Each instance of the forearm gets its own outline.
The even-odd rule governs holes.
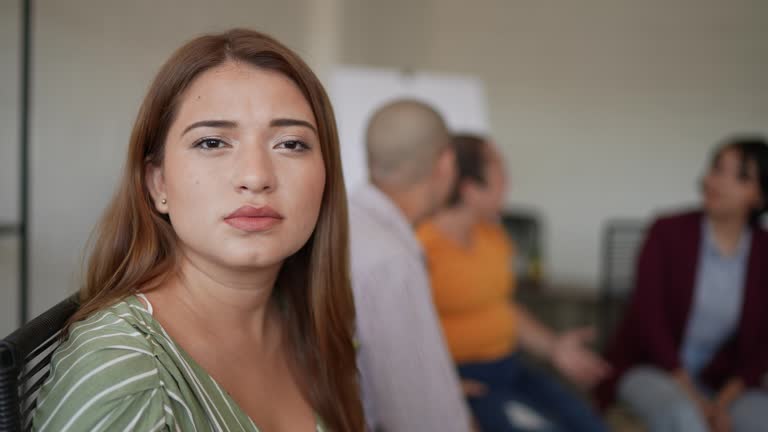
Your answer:
[[[740,378],[731,378],[717,395],[716,403],[720,408],[727,409],[731,406],[731,404],[743,394],[745,387],[743,380]]]
[[[685,369],[681,368],[671,372],[676,381],[686,392],[690,393],[696,391],[695,386],[692,379],[689,374]]]
[[[522,348],[540,357],[548,360],[551,358],[557,338],[556,334],[530,314],[523,306],[513,302],[512,306],[515,310],[518,322],[518,329],[519,341]]]
[[[701,406],[706,405],[708,402],[698,389],[694,381],[688,372],[683,367],[672,372],[673,377],[677,383],[683,390],[687,394],[689,398]]]

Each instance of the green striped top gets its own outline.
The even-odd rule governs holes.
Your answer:
[[[33,429],[39,431],[243,431],[258,432],[258,428],[218,383],[176,344],[153,317],[151,303],[146,307],[135,295],[96,313],[71,327],[69,336],[55,352],[51,361],[51,374],[42,387],[33,417]],[[316,432],[322,432],[323,428],[318,424]]]

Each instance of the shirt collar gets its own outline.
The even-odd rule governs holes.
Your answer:
[[[722,256],[715,241],[711,223],[708,218],[704,218],[702,225],[703,243],[704,249],[707,254],[722,258],[729,258]],[[752,231],[747,227],[745,227],[740,238],[738,245],[734,254],[731,258],[742,259],[748,254],[751,243]]]
[[[415,236],[413,227],[407,219],[401,209],[383,192],[375,186],[369,183],[365,183],[357,188],[351,197],[354,204],[362,209],[380,223],[386,226],[396,235],[399,240],[413,252],[420,255],[422,252],[421,246]]]

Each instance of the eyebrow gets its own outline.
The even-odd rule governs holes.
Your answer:
[[[195,128],[204,127],[219,128],[223,128],[232,129],[237,127],[237,122],[226,120],[203,120],[191,124],[185,128],[181,135],[182,136],[191,130]]]
[[[279,119],[274,119],[270,122],[270,126],[273,127],[301,126],[308,128],[317,134],[316,128],[310,123],[306,121],[297,119],[283,118],[277,118]]]
[[[238,122],[227,120],[203,120],[191,124],[185,128],[181,135],[183,135],[195,128],[204,127],[233,129],[238,126]],[[317,134],[316,128],[310,123],[303,120],[287,118],[280,118],[274,119],[270,122],[270,127],[278,127],[299,126],[308,128]]]

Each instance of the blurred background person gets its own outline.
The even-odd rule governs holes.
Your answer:
[[[516,279],[511,266],[514,248],[499,221],[506,190],[506,177],[501,155],[486,138],[470,135],[455,135],[453,141],[456,157],[457,179],[447,206],[419,227],[418,234],[426,254],[435,302],[451,352],[456,363],[474,416],[483,431],[545,430],[550,431],[605,431],[605,427],[588,405],[547,374],[528,365],[522,360],[520,351],[525,350],[546,360],[567,377],[580,385],[592,386],[608,372],[606,364],[586,347],[592,337],[592,329],[578,329],[558,334],[541,323],[512,298]],[[539,424],[533,427],[509,411],[513,404],[534,412]]]
[[[359,358],[363,397],[367,418],[373,429],[390,432],[465,431],[469,430],[469,417],[456,374],[449,356],[431,298],[431,291],[421,249],[414,233],[414,226],[444,204],[455,178],[454,155],[448,131],[441,115],[428,105],[414,100],[396,100],[383,106],[374,113],[367,126],[366,143],[370,182],[352,193],[350,208],[352,278],[357,313],[358,333],[360,343]]]
[[[701,184],[702,202],[700,209],[659,218],[650,228],[638,260],[633,299],[607,356],[615,367],[615,373],[599,391],[607,403],[615,394],[640,416],[652,432],[745,431],[765,431],[768,408],[768,393],[760,387],[768,367],[768,266],[768,234],[759,223],[768,203],[768,146],[764,137],[744,136],[728,140],[715,151]]]

